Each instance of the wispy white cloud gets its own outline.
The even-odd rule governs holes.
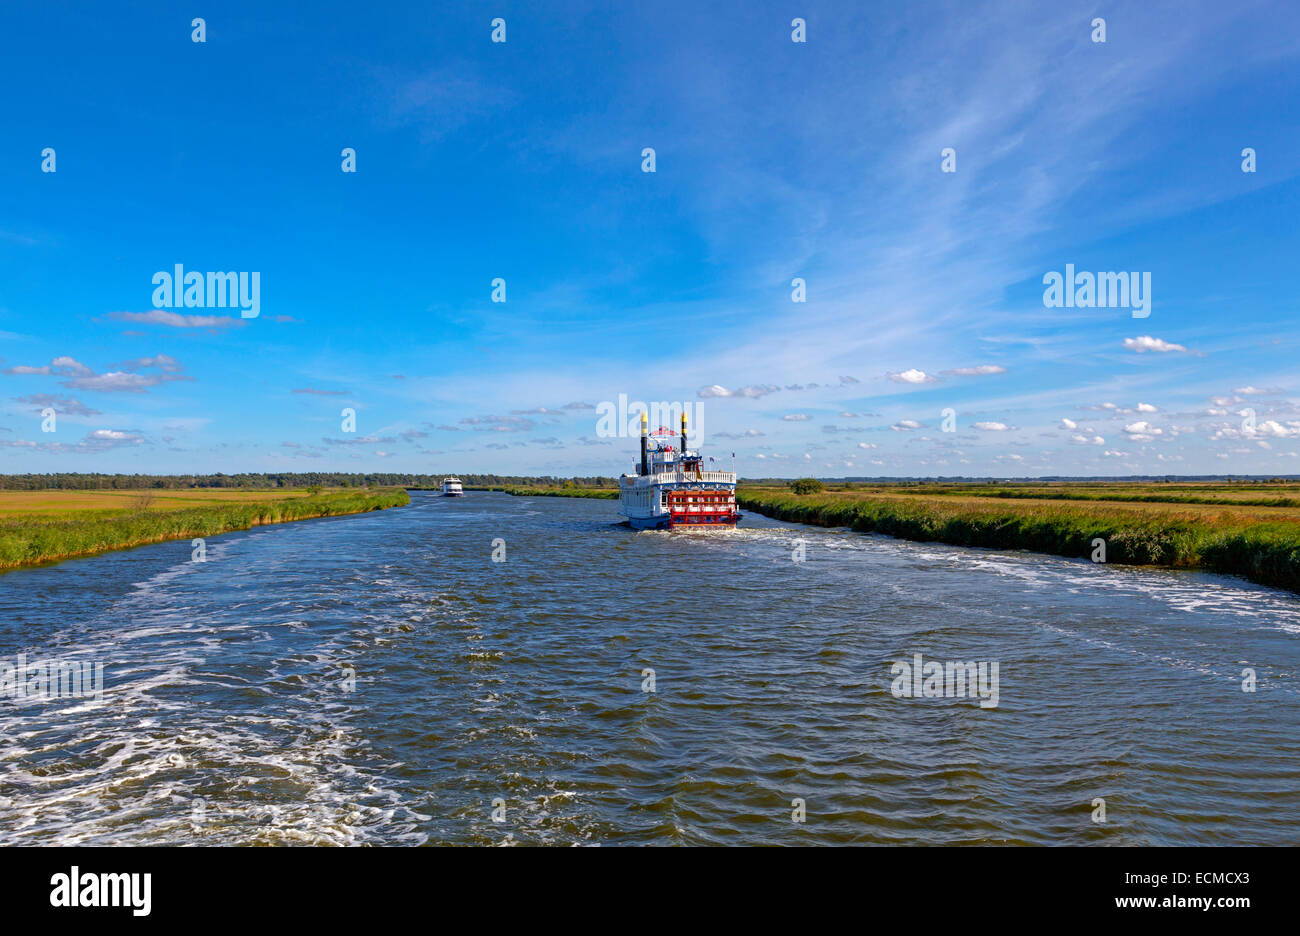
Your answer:
[[[1147,335],[1133,338],[1125,338],[1123,343],[1125,348],[1139,353],[1152,352],[1166,353],[1177,352],[1184,352],[1188,350],[1184,345],[1169,342]]]

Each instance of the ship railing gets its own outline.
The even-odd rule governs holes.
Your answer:
[[[735,473],[720,471],[684,472],[671,471],[655,473],[644,476],[644,483],[649,484],[700,481],[718,483],[732,484],[736,482]]]
[[[736,479],[734,473],[722,471],[702,471],[699,479],[707,481],[729,483],[734,483]]]

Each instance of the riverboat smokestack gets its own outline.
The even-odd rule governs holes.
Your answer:
[[[687,414],[684,410],[681,417],[681,450],[683,454],[687,451]]]
[[[648,416],[646,412],[641,413],[641,427],[640,450],[641,456],[640,469],[640,473],[643,477],[648,474]]]

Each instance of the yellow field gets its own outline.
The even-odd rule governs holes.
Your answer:
[[[0,491],[0,570],[15,568],[169,540],[209,536],[263,525],[378,510],[409,504],[409,497],[403,488],[348,488],[317,492],[277,488],[261,490],[206,489],[175,491]]]
[[[60,491],[0,491],[0,520],[13,519],[55,520],[70,512],[93,511],[158,511],[219,504],[241,505],[310,496],[306,490],[275,489],[269,490],[194,489],[145,491],[123,490],[99,491],[74,490]]]

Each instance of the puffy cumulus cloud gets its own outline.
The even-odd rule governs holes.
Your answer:
[[[922,428],[922,424],[913,420],[900,420],[889,427],[894,431],[913,431]]]
[[[103,429],[99,429],[88,433],[84,441],[88,443],[97,443],[111,446],[129,444],[142,444],[145,438],[138,432]]]
[[[713,438],[724,439],[741,439],[761,437],[765,434],[752,428],[740,433],[724,432],[713,433]]]
[[[970,367],[963,367],[946,370],[941,372],[944,376],[972,376],[993,375],[1006,373],[1006,368],[999,365],[986,364]]]
[[[1090,435],[1076,434],[1071,437],[1071,441],[1076,444],[1087,445],[1096,445],[1098,446],[1106,444],[1104,438],[1098,435]]]
[[[1220,424],[1210,437],[1213,442],[1227,439],[1258,440],[1265,438],[1275,438],[1280,439],[1300,437],[1300,420],[1287,420],[1285,424],[1270,418],[1252,426],[1249,421],[1244,421],[1240,428],[1230,424]],[[1250,416],[1249,410],[1242,410],[1237,415]]]
[[[701,398],[726,398],[731,397],[755,399],[780,391],[780,387],[773,385],[755,385],[747,386],[734,390],[730,390],[717,384],[701,388],[697,392],[697,396]]]
[[[1291,421],[1287,425],[1283,425],[1274,420],[1267,420],[1256,424],[1253,434],[1247,430],[1246,435],[1266,436],[1268,437],[1283,438],[1300,437],[1300,422]]]
[[[67,355],[54,357],[50,364],[41,366],[29,366],[19,365],[8,368],[5,372],[14,375],[37,375],[73,377],[80,377],[93,375],[95,371],[73,358]]]
[[[808,414],[804,413],[790,413],[782,416],[782,419],[786,421],[808,421],[810,418]]]
[[[1284,389],[1275,387],[1266,389],[1257,388],[1251,385],[1234,389],[1232,393],[1244,396],[1274,394],[1281,394],[1285,392]]]
[[[1061,423],[1063,429],[1074,430],[1078,428],[1077,423],[1067,418],[1062,418]]]
[[[111,313],[110,317],[116,320],[140,324],[149,324],[177,328],[210,328],[243,327],[248,321],[239,316],[221,316],[178,313],[162,309],[154,309],[144,312],[134,312],[120,311]]]
[[[1159,353],[1184,352],[1188,350],[1185,346],[1167,341],[1147,335],[1134,338],[1126,338],[1123,343],[1125,348],[1132,350],[1138,353],[1155,352]]]
[[[189,380],[194,378],[176,374],[144,374],[119,371],[76,378],[62,382],[63,386],[75,389],[98,392],[119,392],[142,393],[149,388],[167,382]]]
[[[1149,403],[1139,403],[1135,406],[1121,406],[1112,402],[1103,402],[1103,403],[1085,406],[1079,406],[1078,409],[1085,411],[1098,412],[1113,415],[1151,414],[1159,412],[1159,408]]]
[[[180,362],[166,354],[159,354],[152,357],[145,357],[129,360],[115,365],[125,371],[132,372],[138,372],[143,370],[156,369],[169,373],[179,372],[184,369]]]
[[[88,417],[92,416],[101,415],[100,411],[91,408],[75,398],[59,395],[41,393],[14,398],[15,402],[24,404],[38,410],[52,407],[58,414]]]
[[[1158,436],[1163,435],[1163,430],[1153,426],[1148,421],[1138,421],[1131,424],[1124,426],[1124,432],[1129,435],[1132,440],[1142,442],[1152,441]]]
[[[135,359],[118,366],[123,369],[101,374],[70,356],[53,357],[50,364],[38,367],[20,366],[11,367],[5,372],[15,375],[37,375],[62,377],[61,385],[69,388],[97,392],[126,392],[141,393],[151,387],[168,382],[194,380],[181,372],[185,369],[178,361],[166,355]]]
[[[81,440],[72,444],[60,442],[34,442],[23,440],[0,442],[0,446],[18,448],[35,449],[55,453],[82,454],[96,454],[115,448],[129,446],[138,446],[146,444],[146,439],[140,432],[133,430],[98,429],[90,432]]]
[[[468,425],[475,431],[510,432],[517,432],[528,431],[537,427],[535,422],[522,416],[514,415],[502,417],[489,415],[480,417],[466,417],[459,420],[459,424]]]
[[[974,422],[973,427],[978,430],[982,431],[1001,432],[1008,431],[1013,428],[1001,422],[993,421]]]
[[[350,446],[384,444],[392,444],[396,441],[394,437],[381,437],[370,435],[354,438],[337,438],[323,437],[322,440],[325,444],[332,445]]]
[[[892,381],[897,383],[912,384],[914,385],[935,382],[936,378],[919,369],[912,368],[903,371],[888,373],[886,376]]]

